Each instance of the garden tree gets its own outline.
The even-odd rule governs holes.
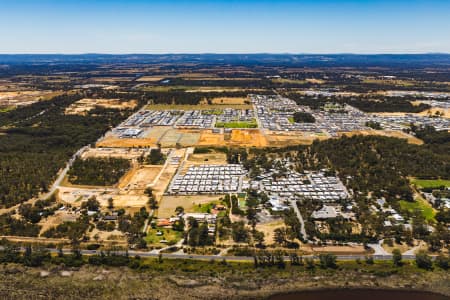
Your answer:
[[[333,268],[333,269],[337,267],[336,262],[336,256],[330,253],[326,253],[328,254],[320,254],[319,256],[320,266],[325,269],[328,268]]]
[[[160,165],[164,164],[166,160],[166,156],[161,152],[161,148],[159,146],[158,148],[154,148],[150,150],[150,153],[147,158],[147,163],[154,165]]]
[[[295,123],[314,123],[315,121],[315,119],[313,115],[309,113],[305,112],[295,112],[293,115],[293,119]]]
[[[232,236],[234,241],[240,243],[248,243],[249,239],[249,232],[245,226],[245,224],[243,221],[240,221],[232,223]]]
[[[416,265],[420,268],[428,270],[432,269],[433,262],[432,261],[430,256],[424,251],[419,251],[416,255],[415,259],[416,263]]]
[[[301,233],[301,225],[293,209],[292,208],[284,212],[284,221],[290,230],[291,231],[288,231],[290,239],[292,240],[295,238],[302,239],[303,237]]]
[[[228,150],[227,155],[227,162],[231,164],[237,164],[241,163],[245,165],[247,161],[248,155],[247,150],[244,148],[232,148]]]
[[[294,232],[289,228],[283,227],[279,227],[281,228],[276,228],[274,231],[274,241],[279,244],[282,245],[287,245],[289,241],[294,239],[296,237]]]
[[[239,207],[239,201],[236,195],[232,194],[230,199],[231,207],[231,213],[237,215],[244,215],[245,213]]]
[[[7,236],[38,236],[41,226],[32,223],[26,220],[18,219],[12,216],[12,213],[8,213],[6,214],[0,215],[0,234]]]
[[[211,245],[213,244],[213,240],[209,235],[207,222],[203,222],[201,225],[197,220],[191,217],[188,220],[187,243],[188,245],[193,247],[200,246],[204,246]]]
[[[41,220],[41,209],[35,206],[34,208],[31,204],[21,204],[19,207],[19,214],[23,216],[26,220],[34,224],[37,223]]]
[[[258,198],[253,195],[248,194],[247,200],[246,203],[247,206],[246,215],[248,222],[248,223],[252,228],[253,232],[254,231],[258,220],[256,208],[259,203]]]
[[[173,230],[183,232],[185,227],[185,223],[183,218],[182,217],[180,218],[173,223],[172,228]]]
[[[375,121],[368,121],[365,123],[365,127],[366,126],[373,129],[377,130],[381,130],[382,128],[380,123]]]
[[[392,252],[392,259],[395,266],[401,266],[402,264],[402,255],[399,249],[394,249]]]
[[[177,206],[175,210],[175,212],[177,215],[185,213],[184,212],[184,207],[180,206]]]
[[[119,216],[118,221],[118,229],[126,234],[128,238],[129,244],[137,244],[141,242],[141,240],[145,234],[141,231],[147,218],[148,220],[149,214],[145,208],[146,207],[142,207],[141,209],[132,216],[128,214],[124,214]]]
[[[437,266],[444,270],[448,270],[450,267],[450,257],[449,255],[445,256],[445,255],[441,253],[436,257],[436,261],[435,262]]]
[[[109,198],[108,199],[108,209],[111,210],[114,208],[114,201],[112,197],[111,197]]]
[[[87,201],[83,202],[82,201],[81,207],[82,209],[86,209],[89,211],[98,211],[100,206],[100,204],[98,200],[97,200],[95,195],[94,195],[89,198],[88,199]]]
[[[149,198],[148,203],[151,209],[157,209],[158,207],[158,203],[155,196],[154,197],[153,189],[151,187],[147,187],[144,192],[148,197]]]
[[[264,242],[264,232],[259,231],[255,230],[252,232],[253,238],[253,239],[256,243],[257,248],[258,247],[262,247]]]
[[[77,158],[72,165],[71,169],[68,172],[68,178],[69,182],[74,184],[89,185],[108,186],[117,183],[122,176],[127,172],[131,165],[129,159],[117,158],[88,158],[84,160],[80,158]]]

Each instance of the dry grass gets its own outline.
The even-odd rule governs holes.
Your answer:
[[[150,185],[161,171],[163,167],[161,166],[141,166],[141,167],[130,170],[121,180],[118,185],[119,188],[123,188],[133,190],[144,190],[149,183]]]
[[[265,243],[270,245],[270,244],[274,243],[274,230],[277,228],[285,227],[284,221],[280,219],[281,220],[277,220],[267,223],[263,223],[265,224],[258,223],[256,226],[256,230],[260,231],[264,233],[264,237]]]
[[[294,135],[289,135],[270,133],[267,137],[268,145],[272,147],[280,147],[292,145],[310,145],[315,139],[324,140],[328,138],[328,136],[322,136],[311,134],[298,133]]]
[[[157,213],[159,218],[169,218],[175,214],[175,210],[179,205],[185,209],[185,212],[194,212],[194,206],[201,204],[206,204],[211,202],[216,201],[222,196],[220,195],[197,195],[193,196],[166,196],[162,197]]]
[[[229,104],[236,105],[242,105],[250,103],[248,102],[250,101],[246,98],[242,97],[216,97],[211,100],[212,104],[229,105]]]

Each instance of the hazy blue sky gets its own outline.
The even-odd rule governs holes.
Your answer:
[[[0,0],[0,53],[203,53],[207,52],[224,53],[286,52],[293,53],[387,53],[450,52],[450,0],[407,1],[399,0],[358,1],[354,0],[256,1],[247,0],[235,1],[188,1],[98,0]]]

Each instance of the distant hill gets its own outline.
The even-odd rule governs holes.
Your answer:
[[[437,66],[442,67],[450,67],[450,54],[378,54],[370,55],[348,54],[329,54],[325,55],[319,54],[125,54],[121,55],[107,54],[87,54],[73,55],[51,54],[0,54],[0,64],[47,64],[51,63],[56,64],[84,64],[89,63],[93,64],[106,63],[210,63],[218,64],[265,65],[325,67],[337,67],[341,66],[354,67],[386,66],[411,67]]]

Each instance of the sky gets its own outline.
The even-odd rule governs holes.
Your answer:
[[[341,0],[300,0],[294,1],[282,0],[200,1],[161,0],[0,0],[0,53],[188,53],[365,53],[426,53],[433,52],[450,53],[450,0]]]

